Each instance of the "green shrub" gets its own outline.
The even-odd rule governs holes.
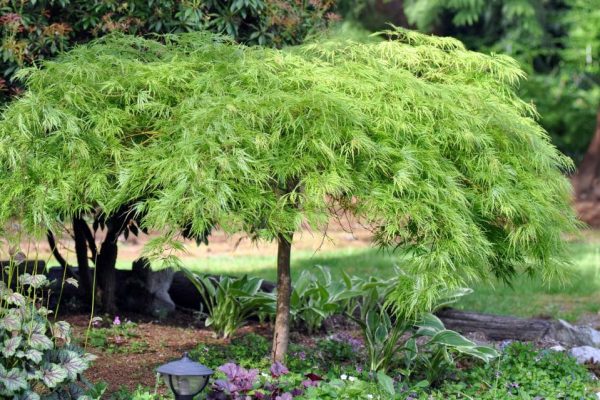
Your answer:
[[[342,281],[332,280],[330,270],[321,266],[317,266],[314,272],[307,270],[303,270],[293,286],[290,302],[290,316],[295,327],[305,327],[309,334],[314,332],[320,329],[325,319],[337,313],[342,313],[347,302],[358,294],[352,287],[350,281],[347,277]]]
[[[49,310],[39,305],[38,290],[48,285],[48,279],[43,275],[34,275],[24,274],[19,277],[15,292],[4,282],[0,280],[0,354],[0,397],[5,398],[40,399],[68,399],[83,398],[85,391],[85,385],[80,376],[88,367],[94,356],[71,344],[71,334],[70,325],[65,321],[52,322],[48,320]]]
[[[226,276],[218,278],[207,276],[201,276],[185,270],[189,279],[198,290],[202,298],[203,306],[201,313],[206,317],[205,326],[213,329],[218,337],[227,338],[233,335],[237,329],[246,323],[249,318],[254,316],[262,320],[275,314],[275,300],[274,295],[260,291],[263,280],[259,278],[250,278],[246,275],[242,277],[230,277]]]

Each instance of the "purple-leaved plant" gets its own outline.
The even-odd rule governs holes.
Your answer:
[[[355,352],[357,352],[364,347],[364,342],[360,339],[355,338],[346,332],[342,332],[332,335],[330,338],[331,340],[342,343],[346,343],[350,345]]]
[[[281,363],[277,361],[271,366],[270,370],[272,377],[277,378],[281,376],[289,373],[289,370]]]
[[[254,387],[257,382],[258,370],[256,369],[252,369],[248,370],[233,363],[228,363],[218,368],[219,371],[223,372],[226,376],[228,380],[216,380],[213,387],[218,391],[230,394],[233,399],[243,398],[242,395],[254,389]]]

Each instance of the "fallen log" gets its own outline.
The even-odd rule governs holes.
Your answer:
[[[477,332],[485,334],[489,339],[496,340],[503,340],[508,339],[522,341],[536,341],[545,337],[551,332],[556,321],[537,319],[528,319],[470,312],[466,312],[449,308],[440,311],[435,314],[442,320],[447,328],[463,333],[468,333]]]
[[[469,312],[448,308],[435,313],[444,323],[446,327],[464,334],[477,332],[482,333],[492,340],[542,341],[554,341],[566,346],[590,346],[600,348],[600,332],[588,326],[576,326],[562,320],[530,319]]]

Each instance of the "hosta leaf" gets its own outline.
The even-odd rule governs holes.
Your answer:
[[[41,274],[33,275],[31,275],[27,273],[25,273],[19,277],[20,282],[24,285],[28,285],[34,288],[35,289],[48,285],[49,282],[46,276]]]
[[[494,349],[490,347],[485,346],[465,347],[461,346],[454,348],[461,353],[470,355],[471,356],[483,360],[484,362],[488,362],[499,356],[499,353]]]
[[[53,343],[47,336],[43,334],[34,333],[30,335],[28,342],[30,346],[34,349],[41,350],[47,350],[53,348]]]
[[[456,332],[451,330],[444,330],[435,334],[431,339],[430,343],[435,344],[440,344],[453,347],[476,347],[475,343]]]
[[[15,336],[5,340],[3,344],[2,351],[3,356],[7,358],[13,356],[16,352],[18,348],[22,341],[22,337],[20,336]]]
[[[9,371],[5,369],[1,364],[0,366],[0,384],[2,384],[8,392],[16,392],[22,389],[26,389],[28,386],[25,372],[17,368],[14,368]]]
[[[14,305],[20,306],[24,306],[26,304],[26,300],[24,296],[19,293],[15,292],[13,292],[6,296],[6,299],[7,303]]]
[[[55,338],[63,339],[66,343],[70,343],[71,335],[71,327],[69,323],[65,321],[57,321],[53,326],[53,334]]]
[[[22,319],[20,315],[14,312],[9,312],[4,318],[0,319],[0,329],[6,330],[10,332],[15,332],[20,330],[21,328]]]
[[[66,283],[71,285],[77,288],[79,287],[79,284],[77,280],[71,277],[65,280]]]
[[[61,366],[57,364],[47,364],[42,370],[42,382],[49,388],[55,387],[62,382],[68,377],[67,371]]]
[[[59,358],[61,367],[62,366],[67,372],[69,380],[75,380],[79,374],[86,370],[88,366],[88,362],[83,358],[79,356],[76,352],[70,351],[66,351],[61,353]]]

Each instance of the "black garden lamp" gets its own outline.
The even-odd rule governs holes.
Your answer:
[[[189,358],[186,352],[180,360],[173,361],[158,367],[157,372],[162,375],[166,383],[170,388],[175,396],[175,400],[191,400],[207,386],[210,376],[215,372],[203,365],[193,361]]]

